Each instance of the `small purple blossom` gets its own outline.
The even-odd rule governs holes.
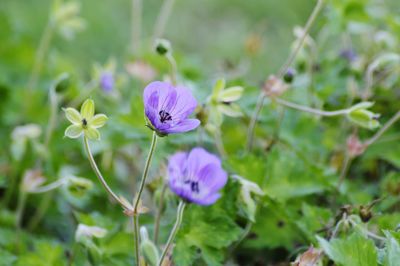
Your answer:
[[[149,84],[144,90],[144,94],[143,96],[144,100],[145,114],[147,118],[149,127],[157,132],[158,135],[163,136],[170,134],[181,133],[192,130],[199,126],[200,122],[198,119],[188,119],[189,115],[194,111],[197,106],[197,102],[191,93],[187,88],[179,86],[175,87],[166,82],[155,81]]]
[[[178,152],[169,159],[168,170],[169,186],[171,190],[185,200],[201,205],[210,205],[216,202],[220,196],[219,190],[223,188],[227,181],[227,174],[222,168],[220,159],[216,156],[199,147],[191,149],[190,153],[184,152]]]
[[[106,71],[102,73],[100,77],[100,85],[104,92],[108,93],[112,92],[114,85],[114,78],[112,73],[108,71]]]

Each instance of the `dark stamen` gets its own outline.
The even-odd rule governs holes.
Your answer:
[[[199,189],[198,182],[192,182],[191,185],[191,190],[194,192],[199,193]]]
[[[82,121],[82,122],[84,126],[87,126],[87,121],[84,117]]]
[[[160,112],[159,110],[160,120],[163,124],[165,121],[169,121],[172,120],[172,116],[167,112],[163,110],[161,110]]]

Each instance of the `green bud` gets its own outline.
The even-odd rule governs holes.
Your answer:
[[[158,264],[159,258],[160,257],[159,252],[155,244],[149,239],[147,231],[145,227],[141,227],[140,229],[141,241],[140,248],[143,255],[146,261],[149,265],[154,266]]]
[[[155,48],[156,52],[160,55],[166,55],[166,54],[171,52],[172,50],[172,49],[171,45],[169,41],[165,39],[157,39],[155,42]]]
[[[377,119],[379,118],[379,114],[374,113],[366,109],[371,107],[375,103],[371,102],[362,102],[358,104],[357,104],[350,108],[347,116],[350,121],[362,127],[370,129],[374,129],[380,126],[380,124],[378,120]]]

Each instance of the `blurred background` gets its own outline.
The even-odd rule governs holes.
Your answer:
[[[278,72],[299,40],[304,26],[317,1],[305,0],[145,0],[84,0],[80,1],[20,0],[0,0],[0,265],[131,265],[133,261],[133,241],[130,223],[108,199],[91,170],[80,141],[64,138],[64,130],[68,125],[61,108],[69,106],[78,108],[89,97],[96,101],[96,112],[107,114],[110,119],[101,131],[102,141],[92,143],[94,156],[113,188],[120,194],[131,197],[141,174],[151,135],[143,120],[142,90],[152,80],[170,79],[170,63],[155,51],[155,38],[169,39],[178,69],[178,81],[191,89],[201,104],[195,115],[202,120],[202,127],[195,132],[164,138],[159,141],[144,200],[152,211],[140,221],[153,234],[153,221],[160,198],[165,197],[159,244],[164,243],[175,218],[176,200],[171,193],[161,194],[165,178],[166,158],[178,150],[185,150],[200,144],[224,158],[224,166],[229,173],[241,175],[257,185],[265,193],[245,202],[239,182],[231,180],[217,205],[204,210],[195,206],[188,210],[187,221],[177,239],[175,265],[221,265],[226,262],[236,265],[287,265],[311,244],[318,245],[315,233],[333,221],[343,205],[348,204],[356,209],[377,199],[382,199],[371,222],[372,229],[393,230],[400,220],[398,202],[400,178],[399,125],[395,126],[380,142],[352,161],[342,191],[336,191],[336,184],[343,168],[347,139],[352,133],[365,140],[376,132],[352,124],[344,118],[324,118],[289,110],[283,115],[279,106],[267,99],[258,121],[253,152],[245,151],[247,131],[262,86],[270,75]],[[400,2],[396,0],[327,0],[292,66],[294,77],[284,99],[319,109],[334,110],[346,108],[362,101],[368,67],[381,57],[400,53]],[[400,88],[399,63],[376,66],[370,100],[375,102],[374,112],[381,114],[382,125],[399,110]],[[230,113],[213,113],[209,99],[218,78],[225,78],[227,88],[237,86],[243,87],[243,95]],[[100,239],[80,239],[76,234],[79,223],[108,229],[108,236]],[[46,193],[29,193],[61,179],[69,181]],[[192,230],[202,218],[204,222],[197,230]],[[322,236],[328,238],[329,232],[321,231]],[[203,238],[212,233],[216,239]]]

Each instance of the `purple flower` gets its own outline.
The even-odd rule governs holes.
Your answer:
[[[202,205],[210,205],[216,202],[219,197],[220,197],[219,190],[224,187],[227,181],[227,173],[222,169],[220,159],[216,156],[199,147],[192,149],[190,153],[182,152],[178,152],[169,159],[168,170],[169,185],[172,191],[187,201]]]
[[[103,72],[100,78],[100,85],[104,92],[109,93],[113,90],[114,84],[114,78],[112,73],[107,71],[105,72]]]
[[[149,84],[144,90],[144,94],[143,96],[144,100],[145,114],[147,118],[148,126],[152,129],[156,131],[159,136],[164,136],[170,134],[187,132],[194,129],[199,126],[200,121],[196,119],[188,119],[188,116],[195,110],[197,103],[190,91],[184,87],[175,87],[168,83],[156,81]]]

